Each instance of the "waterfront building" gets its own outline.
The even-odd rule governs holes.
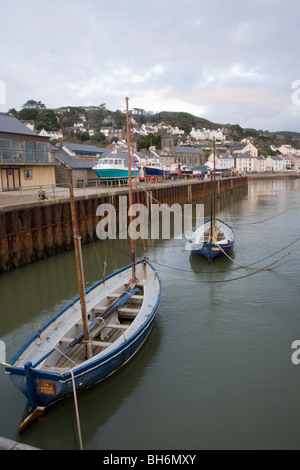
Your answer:
[[[261,156],[257,156],[259,157],[255,157],[253,161],[253,170],[251,171],[261,172],[265,172],[266,170],[266,161],[265,157]]]
[[[0,180],[0,190],[16,190],[22,187],[55,184],[55,167],[57,163],[54,158],[49,146],[49,137],[42,136],[31,130],[22,122],[15,117],[4,113],[0,113],[0,167],[1,171]]]
[[[227,138],[221,129],[214,130],[206,129],[207,128],[200,129],[196,129],[193,127],[190,133],[190,136],[195,139],[203,141],[204,140],[211,140],[211,142],[214,138],[216,141],[223,141]]]
[[[286,169],[285,165],[285,161],[283,160],[281,156],[268,156],[266,159],[266,169],[273,172],[278,172],[282,171]]]
[[[245,153],[250,155],[253,157],[257,157],[258,155],[258,151],[256,147],[250,142],[245,142],[243,143],[239,143],[235,144],[230,148],[230,152],[234,154],[243,154]]]
[[[235,165],[235,159],[233,155],[229,153],[217,153],[215,156],[215,169],[217,170],[221,170],[221,171],[233,169]],[[213,154],[213,153],[209,156],[208,161],[212,163],[214,159]]]
[[[68,168],[72,168],[73,178],[74,183],[78,185],[86,184],[91,180],[95,180],[96,176],[92,169],[98,162],[100,157],[108,150],[102,147],[98,147],[94,145],[82,144],[77,143],[63,142],[56,149],[55,154],[55,158],[59,165],[55,170],[57,183],[65,183],[69,177],[67,171]]]
[[[292,154],[294,155],[290,155],[291,165],[292,169],[295,170],[299,170],[300,168],[300,155],[298,155]]]
[[[185,146],[174,146],[173,150],[172,151],[175,157],[176,161],[189,166],[200,166],[204,165],[206,161],[206,157],[204,152],[202,149],[193,147]]]
[[[240,153],[235,155],[235,165],[236,171],[240,173],[245,172],[245,173],[252,172],[254,169],[254,157],[247,153]]]

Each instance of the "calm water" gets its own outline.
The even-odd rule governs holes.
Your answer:
[[[300,257],[293,257],[300,251],[300,179],[287,179],[250,181],[248,191],[228,195],[219,202],[219,216],[233,226],[237,238],[231,260],[223,256],[210,264],[185,250],[185,240],[158,240],[147,243],[147,256],[157,262],[163,285],[163,295],[155,325],[147,342],[136,357],[112,377],[77,395],[84,449],[143,449],[147,450],[208,449],[300,449],[300,367],[291,363],[291,343],[300,337]],[[70,301],[77,293],[73,253],[69,252],[0,276],[1,313],[0,338],[6,342],[8,360],[39,326]],[[1,365],[0,376],[0,435],[44,449],[76,449],[73,399],[67,399],[53,406],[20,437],[17,428],[26,406],[26,399],[13,385]],[[106,275],[129,262],[127,241],[110,241],[83,246],[86,282],[88,286],[103,275],[103,260],[107,260]],[[143,255],[143,246],[139,240],[138,254]],[[272,269],[261,269],[272,264]]]

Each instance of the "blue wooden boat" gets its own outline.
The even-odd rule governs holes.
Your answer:
[[[190,240],[190,249],[193,253],[201,255],[205,257],[210,263],[215,257],[228,254],[232,250],[235,239],[235,235],[233,229],[226,223],[216,218],[216,205],[215,182],[215,140],[214,143],[213,149],[214,153],[214,165],[211,174],[211,217],[196,227],[193,231]]]
[[[29,408],[20,425],[20,431],[24,430],[33,420],[43,413],[47,407],[69,395],[85,389],[107,378],[130,360],[143,344],[151,330],[161,298],[161,283],[156,270],[146,258],[136,262],[134,240],[131,236],[131,264],[117,271],[85,291],[80,238],[78,231],[71,172],[70,173],[70,196],[79,296],[50,320],[26,342],[5,367],[6,371],[15,385],[27,397]],[[132,204],[132,182],[129,176],[130,199]],[[128,101],[127,103],[127,120],[128,118]]]
[[[58,313],[22,347],[6,366],[6,370],[13,382],[28,399],[29,409],[20,426],[20,432],[34,419],[43,413],[48,406],[73,393],[72,374],[74,378],[76,392],[82,390],[108,377],[130,360],[143,344],[150,332],[159,305],[161,294],[161,284],[155,268],[144,258],[136,264],[136,283],[132,282],[132,265],[128,266],[111,275],[88,290],[85,295],[88,323],[88,338],[92,351],[91,357],[87,360],[86,343],[84,339],[80,296],[71,302],[68,306]]]
[[[228,254],[232,249],[235,241],[235,235],[233,230],[229,225],[218,219],[215,219],[215,223],[212,228],[212,219],[209,219],[194,229],[190,241],[191,251],[196,254],[202,255],[210,262],[216,257],[224,254]]]

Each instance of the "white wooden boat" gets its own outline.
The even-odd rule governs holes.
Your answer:
[[[78,231],[73,192],[73,185],[70,184],[70,197],[79,292],[79,297],[74,300],[34,334],[5,366],[6,371],[14,383],[28,399],[29,408],[20,425],[20,431],[24,430],[30,422],[43,413],[48,406],[69,395],[87,388],[111,375],[130,360],[143,344],[151,330],[161,298],[161,282],[155,269],[146,258],[136,262],[134,240],[131,236],[131,264],[121,269],[102,280],[85,292],[80,239]],[[129,190],[129,199],[132,204],[132,194]],[[132,187],[131,177],[129,178],[130,190]],[[127,120],[128,118],[128,101],[127,103]]]

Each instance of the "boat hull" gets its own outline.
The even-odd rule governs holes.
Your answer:
[[[225,254],[229,254],[232,250],[234,245],[235,237],[234,232],[230,226],[222,221],[218,219],[216,219],[217,224],[219,229],[225,232],[226,236],[223,240],[218,243],[214,243],[210,240],[206,241],[203,240],[203,236],[204,232],[208,229],[211,223],[211,220],[206,221],[202,224],[194,229],[190,242],[191,251],[196,254],[204,257],[210,262],[215,258]]]
[[[164,170],[159,168],[151,167],[144,166],[143,169],[146,177],[147,176],[168,176],[170,175],[170,171],[168,170]]]
[[[29,361],[25,363],[23,367],[18,367],[15,364],[37,338],[35,334],[14,357],[6,367],[6,371],[17,388],[27,397],[29,405],[29,410],[20,425],[21,432],[33,418],[43,413],[46,408],[56,402],[74,393],[74,387],[76,391],[81,391],[103,380],[113,374],[125,364],[136,354],[147,338],[152,328],[153,324],[160,301],[161,291],[161,284],[159,279],[156,274],[156,278],[157,294],[155,298],[154,305],[136,329],[133,329],[133,333],[121,341],[117,342],[115,347],[111,348],[107,354],[98,354],[91,359],[62,373],[48,371],[37,367],[38,362],[34,365]],[[92,293],[92,290],[104,283],[108,278],[112,279],[119,274],[128,270],[130,275],[131,266],[128,266],[110,276],[96,285],[87,292]],[[79,300],[77,299],[55,316],[55,321]],[[149,262],[144,260],[138,263],[147,263],[147,266],[155,273],[157,273]],[[49,327],[50,321],[44,328]]]
[[[113,168],[109,169],[101,168],[99,169],[93,168],[93,170],[97,176],[101,179],[105,180],[112,179],[128,179],[128,170],[126,169],[115,169]],[[132,170],[131,175],[134,179],[136,172]]]
[[[192,250],[193,253],[200,255],[204,257],[209,261],[211,261],[215,258],[222,255],[227,254],[229,254],[233,247],[233,242],[220,246],[216,244],[212,243],[209,243],[203,244],[203,246],[197,249]]]

